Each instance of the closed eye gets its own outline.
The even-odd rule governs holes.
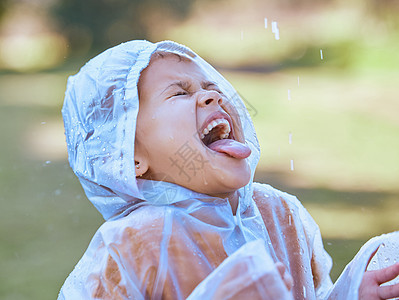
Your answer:
[[[179,91],[175,93],[172,95],[172,97],[179,96],[187,95],[189,93],[185,91]]]
[[[216,88],[213,88],[211,89],[217,92],[221,95],[224,95],[222,91],[220,89]]]
[[[206,82],[208,83],[205,83],[203,88],[207,90],[210,90],[218,92],[220,95],[224,95],[223,93],[215,83],[211,82]]]

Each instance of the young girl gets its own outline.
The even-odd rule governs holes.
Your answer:
[[[399,274],[399,264],[376,271],[365,272],[370,259],[383,241],[389,246],[383,249],[393,249],[398,245],[399,234],[395,233],[373,240],[362,249],[333,287],[329,275],[332,260],[324,250],[318,227],[296,198],[266,185],[253,183],[253,176],[259,157],[259,146],[253,126],[243,103],[231,85],[214,69],[189,49],[173,42],[152,43],[144,41],[132,41],[107,50],[87,63],[78,74],[69,79],[63,110],[70,165],[80,180],[87,196],[107,220],[98,230],[84,255],[66,281],[58,299],[243,299],[385,299],[399,296],[399,284],[384,287],[379,285],[393,279]],[[398,254],[379,251],[380,255],[394,257]]]

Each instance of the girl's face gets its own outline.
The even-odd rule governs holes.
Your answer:
[[[245,143],[238,115],[216,84],[208,79],[204,71],[195,63],[187,58],[180,59],[172,55],[168,55],[163,58],[153,59],[150,64],[142,73],[139,84],[139,94],[140,104],[137,122],[136,134],[135,159],[139,164],[136,174],[153,180],[168,181],[182,186],[197,192],[218,196],[231,193],[244,186],[249,182],[251,172],[246,158],[250,155],[251,151]]]

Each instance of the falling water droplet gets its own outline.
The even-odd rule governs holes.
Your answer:
[[[298,75],[297,80],[298,86],[300,86],[299,80],[299,76]]]
[[[320,50],[320,55],[322,61],[323,59],[323,52],[321,48]]]
[[[266,30],[268,27],[268,23],[267,18],[264,18],[264,24]]]
[[[303,286],[303,291],[304,299],[306,299],[306,288],[307,287]]]
[[[288,216],[289,222],[290,227],[291,225],[291,215]]]
[[[292,134],[290,131],[289,136],[289,144],[292,144]]]
[[[41,122],[41,126],[42,125],[46,124],[46,122]]]
[[[278,26],[276,21],[273,21],[272,24],[272,33],[274,33],[276,41],[277,40],[281,39],[280,38],[279,35],[279,31]]]
[[[292,90],[288,89],[288,100],[291,100],[291,91]]]
[[[290,167],[291,171],[294,171],[294,162],[292,159],[290,162]]]
[[[51,161],[49,160],[44,163],[47,165],[51,164]]]

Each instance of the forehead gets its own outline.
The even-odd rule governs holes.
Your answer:
[[[139,84],[141,88],[145,88],[149,85],[151,85],[151,89],[155,89],[169,83],[170,81],[179,80],[191,82],[196,80],[200,81],[204,81],[208,80],[207,76],[203,69],[193,61],[191,59],[171,53],[165,56],[154,56],[151,60],[148,67],[143,71],[140,77]]]

